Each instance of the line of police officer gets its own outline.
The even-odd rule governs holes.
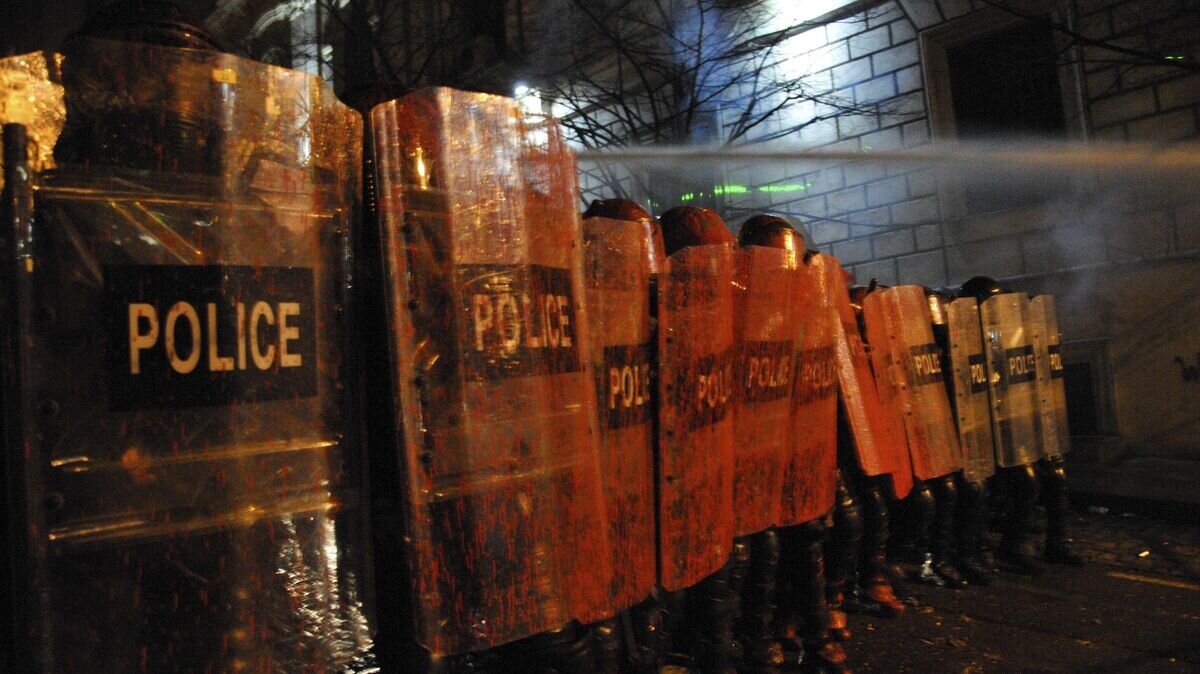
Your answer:
[[[811,251],[786,219],[762,214],[743,223],[736,240],[715,212],[681,206],[657,219],[630,201],[599,201],[579,218],[576,165],[554,120],[526,114],[509,98],[428,89],[374,106],[365,125],[316,78],[220,54],[203,34],[165,9],[149,22],[110,12],[57,54],[5,58],[3,243],[4,607],[5,671],[665,671],[845,671],[846,605],[900,615],[889,557],[889,511],[904,515],[890,559],[916,562],[917,578],[940,583],[986,583],[992,569],[981,545],[988,480],[997,471],[1009,505],[999,560],[1024,573],[1037,570],[1024,549],[1040,469],[1049,495],[1048,561],[1078,563],[1066,547],[1062,461],[1066,438],[1053,303],[970,282],[953,302],[913,286],[849,290],[837,259]]]

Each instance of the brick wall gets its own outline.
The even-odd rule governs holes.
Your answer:
[[[747,191],[729,199],[726,214],[733,224],[762,209],[788,213],[806,222],[816,246],[837,256],[864,281],[874,276],[884,283],[953,284],[979,272],[1007,278],[1054,272],[1081,266],[1168,256],[1200,248],[1200,228],[1194,222],[1198,207],[1194,198],[1163,204],[1161,194],[1143,195],[1116,180],[1110,186],[1099,182],[1083,190],[1072,184],[1070,198],[1085,201],[1098,196],[1109,199],[1100,222],[1090,221],[1071,207],[968,219],[950,213],[935,169],[871,162],[872,152],[927,146],[932,140],[918,33],[972,15],[979,3],[924,0],[885,3],[861,15],[820,27],[794,39],[806,48],[793,57],[816,66],[802,75],[818,97],[833,97],[875,111],[871,114],[838,114],[831,106],[809,103],[794,106],[762,135],[783,138],[806,147],[862,153],[862,162],[805,166],[740,167],[729,170],[729,183],[748,186]],[[1169,142],[1196,138],[1200,103],[1200,76],[1169,67],[1114,65],[1090,47],[1081,53],[1088,62],[1079,69],[1087,121],[1077,133],[1097,139]],[[1145,27],[1131,17],[1147,18],[1146,2],[1101,3],[1079,1],[1079,30],[1097,40],[1116,40],[1123,46],[1149,49]],[[965,180],[998,178],[975,170]],[[1195,58],[1195,39],[1179,51]],[[1075,176],[1058,176],[1070,184]],[[789,187],[769,192],[771,186]]]
[[[836,256],[861,279],[877,278],[883,283],[915,282],[939,285],[946,283],[946,265],[936,177],[927,169],[882,164],[871,160],[871,153],[924,146],[930,142],[930,129],[926,116],[919,45],[915,25],[893,1],[795,38],[807,48],[792,58],[817,65],[807,77],[816,98],[832,98],[865,112],[839,112],[834,106],[808,103],[783,114],[779,124],[795,129],[784,137],[805,147],[862,153],[863,160],[811,166],[797,174],[778,175],[772,184],[804,187],[794,191],[764,191],[753,189],[728,203],[727,218],[734,224],[753,212],[768,210],[790,214],[805,222],[815,246]],[[758,186],[751,168],[735,171],[730,181]]]
[[[793,106],[762,137],[784,139],[808,148],[861,155],[861,159],[733,166],[727,172],[727,182],[745,188],[727,199],[726,217],[734,228],[750,214],[767,210],[789,214],[805,222],[816,248],[836,256],[864,283],[874,277],[887,284],[955,285],[978,273],[994,276],[1016,289],[1058,295],[1061,326],[1068,342],[1102,345],[1107,358],[1106,396],[1114,401],[1112,426],[1136,453],[1200,458],[1200,382],[1188,384],[1179,376],[1177,357],[1192,363],[1200,352],[1200,208],[1200,177],[1179,173],[1147,174],[1132,166],[1127,173],[1079,171],[1044,174],[1019,164],[1006,167],[992,162],[923,165],[876,161],[871,155],[884,150],[931,150],[935,137],[920,34],[970,22],[983,3],[945,0],[904,0],[882,4],[861,15],[815,29],[795,38],[812,91],[868,110],[869,114],[843,114],[814,102]],[[1070,112],[1071,135],[1096,144],[1131,141],[1195,153],[1200,119],[1200,76],[1172,66],[1119,64],[1121,55],[1089,46],[1062,85],[1079,102]],[[1074,18],[1084,36],[1134,49],[1167,51],[1193,65],[1200,62],[1200,27],[1169,27],[1154,12],[1173,4],[1162,0],[1074,0]],[[1059,192],[1041,205],[968,218],[955,203],[954,185],[965,181],[994,181],[998,190],[1052,183]]]

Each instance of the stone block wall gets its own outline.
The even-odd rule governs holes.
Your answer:
[[[978,273],[995,277],[1015,289],[1057,295],[1062,330],[1068,343],[1100,346],[1106,364],[1097,372],[1098,399],[1110,401],[1108,432],[1117,432],[1135,454],[1200,458],[1200,384],[1181,380],[1178,363],[1200,360],[1200,322],[1177,318],[1195,315],[1200,280],[1200,177],[1184,173],[1094,172],[1043,173],[1022,166],[996,167],[987,162],[926,165],[875,161],[871,156],[882,150],[935,151],[936,133],[920,35],[977,17],[984,3],[947,0],[898,0],[799,36],[808,80],[819,97],[837,97],[868,114],[851,114],[814,103],[794,106],[765,137],[841,154],[836,162],[801,161],[730,168],[727,180],[746,189],[727,197],[725,216],[734,228],[749,214],[766,210],[789,214],[804,222],[815,247],[837,256],[862,284],[873,278],[887,284],[955,285]],[[1079,101],[1068,120],[1071,137],[1094,144],[1134,142],[1186,157],[1200,151],[1200,75],[1174,66],[1117,64],[1113,54],[1087,47],[1062,86]],[[1071,0],[1070,9],[1079,31],[1089,38],[1148,52],[1172,44],[1170,55],[1192,65],[1200,63],[1200,28],[1168,27],[1153,13],[1173,4],[1159,0]],[[968,217],[956,202],[955,183],[989,180],[999,190],[1050,186],[1053,197],[1030,207]],[[1157,323],[1169,338],[1155,339]],[[1081,347],[1067,353],[1090,358]]]
[[[974,1],[905,0],[886,3],[794,38],[804,49],[792,57],[810,65],[801,75],[817,98],[839,100],[869,113],[856,114],[818,103],[798,104],[784,114],[769,135],[809,148],[862,154],[863,160],[820,165],[773,166],[768,172],[747,167],[730,171],[730,182],[749,189],[727,199],[726,215],[734,226],[747,215],[764,210],[787,213],[805,222],[815,246],[838,257],[864,282],[873,276],[885,283],[955,284],[978,272],[1007,278],[1056,272],[1088,265],[1159,258],[1197,250],[1197,202],[1188,195],[1165,199],[1159,190],[1148,197],[1118,181],[1111,184],[1069,185],[1048,204],[1032,211],[965,218],[949,209],[937,169],[872,163],[872,152],[927,147],[933,141],[919,34],[967,17],[985,5]],[[1085,120],[1072,135],[1103,141],[1174,143],[1195,139],[1200,118],[1200,76],[1175,67],[1117,65],[1086,50],[1077,72]],[[1074,11],[1081,31],[1090,38],[1150,51],[1158,34],[1130,17],[1147,17],[1147,2],[1077,0]],[[1178,50],[1195,64],[1198,35]],[[1112,203],[1091,204],[1099,218],[1080,213],[1097,194]],[[977,172],[965,180],[1008,178]]]

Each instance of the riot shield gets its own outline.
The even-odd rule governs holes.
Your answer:
[[[1064,371],[1061,350],[1061,334],[1058,328],[1054,298],[1049,295],[1040,295],[1030,301],[1032,327],[1037,365],[1037,381],[1042,439],[1045,456],[1063,455],[1070,450],[1070,436],[1067,422],[1065,389],[1063,379]]]
[[[735,376],[739,405],[735,419],[734,536],[746,536],[767,529],[779,521],[784,474],[790,462],[794,440],[790,431],[792,405],[794,360],[800,336],[800,314],[794,293],[798,289],[799,263],[795,251],[757,246],[739,248],[735,255],[734,314],[739,353]]]
[[[814,262],[800,267],[796,303],[801,313],[801,329],[800,350],[796,357],[793,398],[791,433],[794,439],[792,457],[785,472],[780,526],[790,526],[803,523],[824,515],[832,508],[836,490],[836,473],[837,381],[835,357],[838,322],[824,285],[824,276]]]
[[[582,246],[573,159],[553,123],[523,117],[511,98],[430,88],[375,107],[371,116],[379,176],[381,226],[392,327],[393,387],[403,432],[398,452],[407,549],[394,551],[406,558],[413,585],[414,639],[436,656],[485,649],[559,627],[580,616],[604,613],[612,577],[596,450],[595,388],[589,373],[590,350],[582,280]]]
[[[360,119],[317,77],[220,54],[124,43],[76,40],[66,54],[48,60],[61,87],[60,109],[41,119],[42,101],[32,101],[35,144],[28,156],[42,158],[25,211],[34,215],[19,231],[0,234],[3,241],[5,436],[8,515],[23,519],[10,526],[23,596],[18,601],[20,666],[47,672],[172,671],[184,666],[199,671],[354,671],[370,666],[371,624],[362,606],[361,459],[345,407],[346,232],[357,204]],[[29,178],[12,169],[12,183]]]
[[[659,529],[660,583],[668,592],[689,587],[723,567],[731,551],[733,534],[734,409],[737,403],[734,378],[735,354],[732,296],[733,250],[723,244],[687,247],[670,256],[659,289],[659,356],[660,416],[658,465],[659,483]]]
[[[656,582],[654,453],[656,402],[654,369],[656,361],[657,279],[665,264],[658,224],[593,217],[584,219],[586,299],[590,315],[598,410],[600,464],[610,532],[613,570],[612,596],[617,609],[628,608],[648,596]]]
[[[864,334],[864,345],[871,363],[871,371],[881,406],[880,424],[886,437],[904,449],[897,459],[896,468],[887,474],[891,488],[891,496],[897,500],[905,498],[913,487],[913,469],[908,449],[901,404],[898,395],[897,388],[893,382],[890,368],[884,365],[890,361],[890,354],[885,347],[882,353],[877,353],[877,349],[865,340],[870,336]]]
[[[872,356],[878,372],[886,372],[902,414],[914,476],[923,480],[943,476],[962,467],[962,456],[944,384],[940,353],[932,334],[928,305],[922,288],[918,286],[899,286],[876,291],[867,296],[863,305],[869,340],[873,347]]]
[[[1032,336],[1029,330],[1031,324],[1029,299],[1022,293],[1007,293],[988,297],[980,306],[979,313],[988,373],[992,425],[998,466],[1007,467],[1027,464],[1044,457],[1039,423],[1036,356]]]
[[[825,288],[830,294],[830,301],[836,309],[841,328],[837,333],[836,363],[841,400],[859,466],[865,475],[872,476],[909,471],[906,443],[899,425],[884,407],[876,388],[876,383],[861,335],[840,264],[835,257],[821,255],[812,259],[825,278]]]
[[[965,478],[973,482],[981,482],[994,474],[996,462],[991,423],[987,370],[980,331],[978,306],[974,298],[966,297],[957,299],[946,306],[947,325],[949,338],[949,382],[959,439],[963,453]]]

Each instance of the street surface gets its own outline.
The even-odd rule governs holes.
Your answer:
[[[853,672],[932,672],[1127,673],[1200,672],[1200,527],[1134,517],[1092,513],[1072,515],[1073,549],[1088,561],[1083,569],[1047,565],[1045,574],[1032,578],[1001,574],[992,586],[953,590],[910,584],[908,590],[916,604],[898,620],[851,614],[850,625],[855,637],[846,645]]]

